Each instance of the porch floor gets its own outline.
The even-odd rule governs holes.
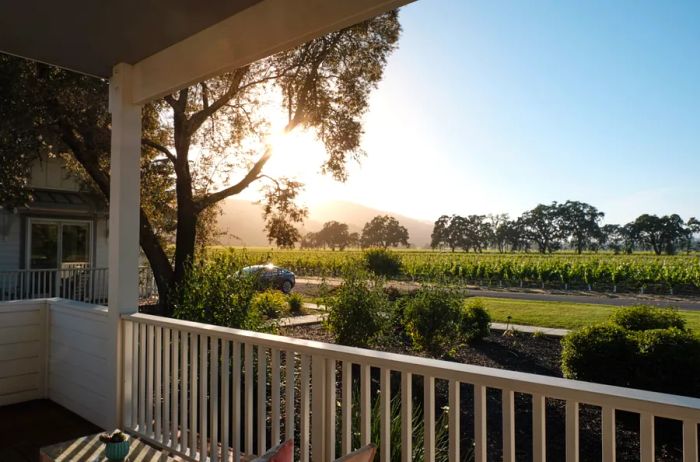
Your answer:
[[[0,407],[0,462],[39,462],[39,449],[45,446],[100,432],[102,429],[98,427],[50,400],[36,400],[22,403]]]

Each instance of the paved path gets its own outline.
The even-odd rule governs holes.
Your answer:
[[[672,306],[679,309],[695,311],[700,311],[700,298],[685,298],[670,296],[619,294],[609,294],[593,293],[589,294],[552,292],[530,292],[505,289],[501,290],[485,289],[469,286],[467,290],[467,296],[477,296],[508,299],[539,301],[556,301],[572,303],[602,304],[616,306],[627,306],[641,304],[657,306]],[[314,278],[297,278],[297,286],[301,289],[304,285],[313,286],[321,285],[320,279]],[[419,283],[389,281],[388,285],[399,288],[414,289],[419,287]],[[326,279],[326,285],[335,286],[340,284],[340,279]]]
[[[491,323],[490,326],[493,330],[505,331],[509,329],[520,332],[533,334],[539,332],[545,335],[557,337],[562,337],[568,334],[570,330],[564,329],[540,327],[536,326],[531,326],[512,324],[508,325],[504,323]],[[323,321],[327,314],[315,314],[293,317],[281,318],[279,322],[279,326],[286,327],[309,325],[317,324]],[[318,309],[318,305],[311,303],[305,303],[305,307],[313,309]]]

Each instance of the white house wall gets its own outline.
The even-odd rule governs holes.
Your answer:
[[[108,268],[108,220],[105,218],[100,218],[95,221],[94,230],[95,248],[94,246],[95,256],[92,262],[96,268]]]
[[[107,377],[109,377],[108,370],[112,366],[107,360],[106,332],[107,328],[107,311],[105,307],[64,300],[48,302],[50,307],[49,321],[50,331],[48,370],[48,397],[58,403],[99,426],[106,427],[108,404],[104,391],[108,389]]]
[[[13,302],[0,304],[0,406],[36,399],[44,397],[45,392],[46,324],[46,302],[40,301]]]
[[[32,167],[31,174],[30,185],[35,188],[50,189],[69,191],[80,191],[80,186],[74,177],[70,176],[61,159],[55,158],[45,158],[40,161],[35,162]]]
[[[0,271],[15,270],[19,268],[20,258],[20,216],[8,212],[0,208]]]

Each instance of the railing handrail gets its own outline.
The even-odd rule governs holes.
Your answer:
[[[108,267],[97,267],[90,266],[86,267],[78,267],[56,268],[34,268],[30,269],[24,268],[25,269],[5,270],[0,270],[0,274],[22,273],[37,272],[48,272],[63,271],[67,272],[72,271],[78,272],[79,271],[101,271],[108,270]]]
[[[700,419],[700,399],[689,397],[594,383],[447,361],[372,350],[262,333],[144,314],[136,313],[122,315],[123,320],[179,330],[283,350],[293,350],[297,353],[385,368],[395,371],[433,377],[437,379],[454,380],[518,392],[543,394],[549,398],[568,400],[601,406],[612,406],[616,409],[638,412],[650,412],[659,417]]]

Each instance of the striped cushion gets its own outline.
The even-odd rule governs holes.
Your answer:
[[[267,451],[267,452],[263,455],[252,462],[293,462],[294,446],[293,440],[290,439]]]
[[[375,444],[370,444],[359,449],[336,460],[335,462],[371,462],[374,458],[375,453],[377,448]]]

